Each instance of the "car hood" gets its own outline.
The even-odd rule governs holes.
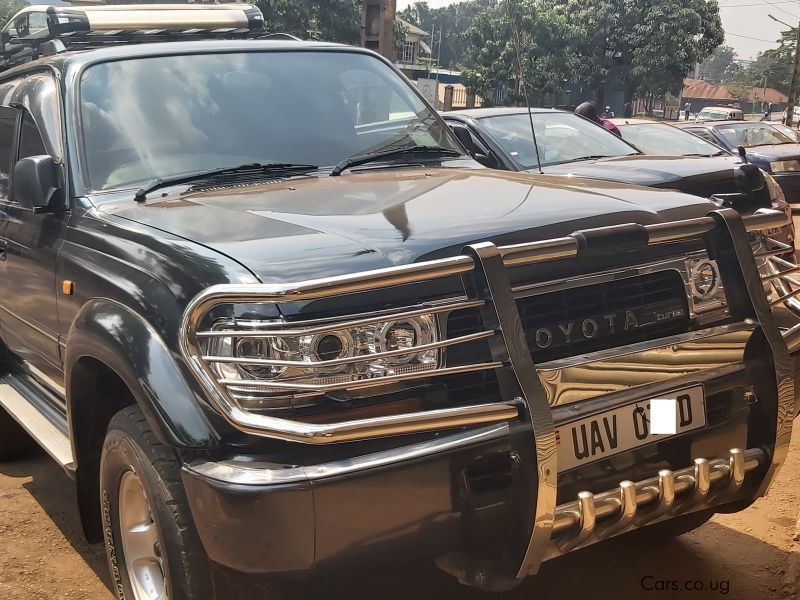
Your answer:
[[[734,167],[742,163],[741,158],[730,156],[706,157],[670,157],[646,155],[636,155],[584,161],[546,167],[545,172],[549,174],[557,174],[621,182],[647,186],[664,186],[699,195],[709,196],[713,193],[730,193],[733,189],[727,189],[734,185]],[[716,184],[726,189],[714,190]],[[711,190],[706,194],[706,188]]]
[[[757,146],[746,149],[748,157],[760,158],[767,161],[791,159],[800,159],[800,144],[781,144],[777,145]]]
[[[129,219],[198,242],[242,263],[263,281],[274,283],[324,277],[457,254],[465,244],[486,240],[507,244],[567,235],[578,229],[633,222],[648,224],[701,216],[715,207],[706,200],[677,192],[580,179],[472,169],[439,168],[435,169],[385,170],[334,177],[307,177],[269,183],[187,192],[137,204],[129,197],[99,203],[100,210],[120,218]]]

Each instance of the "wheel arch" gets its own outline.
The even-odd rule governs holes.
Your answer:
[[[218,445],[219,435],[209,423],[198,402],[163,340],[146,320],[126,306],[110,299],[94,299],[84,305],[73,322],[69,332],[64,364],[68,421],[75,464],[80,514],[86,536],[91,541],[102,541],[100,510],[97,498],[100,455],[108,424],[115,413],[135,403],[140,407],[158,440],[173,447],[188,449],[209,449]]]

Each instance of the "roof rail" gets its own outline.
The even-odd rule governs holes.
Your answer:
[[[70,49],[84,49],[98,46],[193,39],[250,37],[264,33],[264,19],[260,10],[251,4],[147,4],[141,5],[57,6],[31,5],[18,12],[0,31],[0,70],[47,55]]]

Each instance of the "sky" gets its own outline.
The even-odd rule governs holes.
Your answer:
[[[752,59],[759,52],[775,46],[781,31],[788,28],[770,19],[769,14],[794,25],[800,20],[800,0],[718,0],[723,26],[726,32],[725,44],[733,47],[741,59]],[[428,0],[428,4],[434,8],[450,4],[455,0]],[[413,0],[397,0],[397,9],[401,10],[413,2]]]

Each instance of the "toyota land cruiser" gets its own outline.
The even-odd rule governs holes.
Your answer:
[[[507,589],[549,560],[633,530],[685,532],[718,512],[742,510],[765,492],[784,459],[796,409],[789,347],[797,344],[798,330],[780,328],[773,312],[795,295],[794,264],[771,260],[790,253],[787,214],[765,208],[743,214],[682,193],[605,182],[494,171],[474,163],[438,115],[387,61],[367,50],[263,35],[261,13],[246,5],[148,5],[75,8],[34,6],[24,10],[1,33],[5,70],[0,76],[0,241],[0,336],[5,354],[0,389],[0,459],[25,450],[29,434],[73,477],[87,539],[105,542],[115,592],[120,599],[261,597],[270,582],[377,557],[425,557],[464,583],[490,590]],[[676,413],[671,433],[651,430],[650,400],[663,399]]]

